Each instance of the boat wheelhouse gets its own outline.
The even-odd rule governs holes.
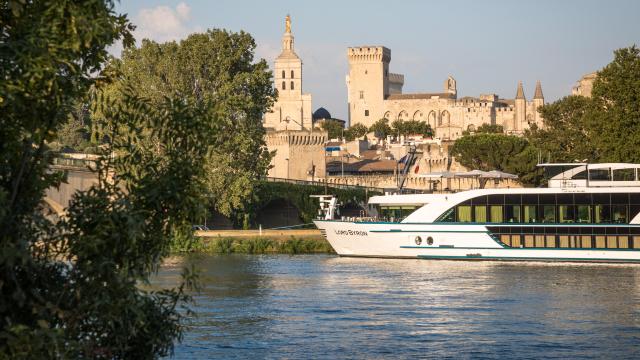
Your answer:
[[[375,209],[368,218],[346,221],[325,220],[316,222],[338,254],[345,256],[366,256],[453,259],[537,260],[640,262],[640,164],[543,164],[550,176],[548,188],[479,189],[447,194],[391,195],[372,197],[369,203]]]

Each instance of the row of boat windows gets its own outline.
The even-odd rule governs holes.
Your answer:
[[[526,224],[515,224],[512,226],[505,226],[502,224],[499,226],[486,226],[491,233],[496,235],[511,234],[521,235],[525,234],[544,235],[636,235],[640,236],[640,226],[631,226],[627,225],[615,226],[616,225],[608,226],[573,225],[565,226],[559,225],[544,225],[530,226]]]
[[[379,219],[384,221],[397,222],[401,221],[418,208],[417,206],[380,206],[377,210]]]
[[[449,210],[439,221],[444,222],[450,222],[503,223],[507,222],[516,223],[629,223],[630,215],[635,215],[640,209],[640,205],[635,206],[621,205],[505,205],[460,205]]]
[[[492,204],[496,205],[511,204],[515,205],[530,204],[534,205],[543,204],[554,204],[552,205],[565,204],[569,205],[574,204],[640,204],[640,193],[564,193],[550,194],[547,193],[543,194],[495,194],[479,196],[468,200],[461,204]]]
[[[466,201],[448,210],[437,220],[443,222],[484,222],[549,223],[626,223],[636,214],[640,211],[640,193],[562,193],[560,194],[497,194],[480,196]]]
[[[640,249],[640,236],[617,235],[611,235],[607,236],[601,235],[536,235],[532,234],[520,235],[508,235],[504,234],[500,236],[500,241],[508,247],[517,248],[558,248],[609,249]]]
[[[623,169],[613,169],[612,171],[609,169],[591,169],[582,171],[572,176],[572,179],[577,180],[584,180],[588,179],[594,181],[637,181],[636,170],[638,169],[632,168],[627,168]]]

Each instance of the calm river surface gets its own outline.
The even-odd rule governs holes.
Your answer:
[[[214,256],[204,255],[171,259],[154,281],[154,285],[169,286],[176,284],[182,266],[194,262],[201,269],[202,290],[193,309],[198,316],[191,320],[183,342],[175,347],[175,359],[236,358],[416,358],[640,358],[640,265],[602,265],[403,260],[357,259],[325,255],[228,255]]]

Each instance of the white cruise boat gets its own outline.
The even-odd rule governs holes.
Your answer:
[[[602,262],[640,262],[640,164],[609,163],[605,164],[543,164],[548,172],[554,173],[547,188],[515,188],[471,190],[448,194],[421,194],[374,196],[368,203],[377,209],[377,216],[343,220],[317,220],[313,221],[340,256],[471,260],[518,260]]]

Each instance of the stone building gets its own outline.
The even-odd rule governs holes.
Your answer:
[[[274,85],[278,92],[278,100],[274,105],[270,112],[266,113],[264,117],[264,127],[268,129],[279,130],[299,130],[312,128],[312,95],[302,93],[302,62],[298,55],[294,52],[294,38],[291,31],[291,20],[289,15],[287,15],[285,25],[285,32],[282,38],[282,51],[275,61],[274,72]]]
[[[517,87],[515,99],[501,99],[495,94],[483,94],[478,97],[458,97],[456,80],[450,75],[445,81],[443,91],[439,93],[425,93],[403,94],[404,75],[390,73],[391,50],[382,46],[361,46],[348,48],[349,73],[346,78],[348,93],[348,104],[350,125],[359,123],[369,126],[383,117],[393,121],[398,119],[405,120],[418,120],[428,122],[435,131],[435,137],[442,139],[457,139],[465,129],[472,131],[484,124],[493,124],[502,125],[506,133],[522,134],[532,123],[542,126],[542,119],[537,111],[538,107],[545,103],[540,82],[537,82],[532,102],[526,100],[521,81]]]
[[[597,76],[597,72],[592,72],[581,77],[581,78],[572,89],[572,95],[591,97],[592,90],[594,82]]]
[[[264,126],[267,130],[265,141],[269,151],[275,152],[268,175],[270,177],[303,180],[313,180],[325,175],[324,143],[328,140],[326,132],[313,128],[311,107],[312,99],[311,94],[302,94],[302,61],[294,50],[294,40],[291,30],[291,17],[287,15],[285,23],[285,32],[282,38],[282,53],[275,59],[274,74],[274,86],[278,91],[278,100],[264,117]]]
[[[291,131],[271,131],[266,134],[265,139],[269,151],[276,151],[271,162],[272,166],[268,173],[269,177],[304,180],[317,180],[324,177],[325,171],[325,152],[324,145],[327,140],[326,132],[316,131],[311,132],[307,131]]]

